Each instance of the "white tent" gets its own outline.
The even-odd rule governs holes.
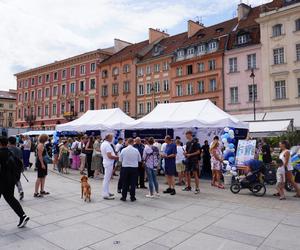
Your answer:
[[[231,127],[238,128],[243,128],[248,129],[249,126],[248,123],[242,122],[222,110],[215,105],[209,100],[201,100],[199,101],[184,102],[176,103],[162,104],[158,104],[154,110],[147,115],[140,119],[136,121],[130,129],[146,129],[171,128],[217,128]]]
[[[32,130],[34,131],[30,131],[22,133],[22,135],[35,136],[39,135],[44,134],[51,136],[54,136],[52,135],[56,132],[53,130]]]
[[[88,111],[79,118],[73,121],[63,124],[57,125],[56,130],[60,132],[65,131],[71,131],[84,132],[88,130],[110,130],[125,129],[131,125],[135,120],[127,115],[121,110],[121,109],[118,108],[114,109],[92,110]]]

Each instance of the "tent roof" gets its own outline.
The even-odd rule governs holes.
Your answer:
[[[88,130],[105,130],[124,129],[131,125],[134,121],[134,119],[125,114],[121,109],[117,108],[113,109],[93,110],[88,111],[79,118],[71,122],[59,125],[56,126],[56,130],[60,132],[65,131],[73,131],[84,132]]]
[[[253,121],[249,122],[249,131],[250,133],[267,132],[284,132],[288,130],[289,126],[290,126],[291,120],[277,120],[275,121]]]
[[[53,130],[44,130],[40,131],[36,130],[32,130],[34,131],[30,131],[22,133],[22,135],[35,136],[39,135],[44,134],[51,136],[56,132]]]
[[[229,127],[244,128],[248,129],[248,124],[240,121],[236,118],[230,115],[219,108],[215,105],[209,100],[202,100],[198,101],[185,102],[162,104],[158,104],[152,112],[140,119],[135,122],[131,129],[170,128],[212,127]]]

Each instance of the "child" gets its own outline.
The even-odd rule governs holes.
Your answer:
[[[276,186],[277,192],[278,190],[279,198],[280,200],[284,200],[286,199],[284,194],[285,176],[285,170],[283,162],[281,159],[279,159],[276,161],[277,165],[276,179],[277,181]]]

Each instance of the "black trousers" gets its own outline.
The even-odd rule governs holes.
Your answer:
[[[8,186],[10,187],[5,187],[5,189],[1,191],[1,193],[6,201],[9,205],[20,218],[25,214],[22,208],[22,207],[19,202],[14,196],[14,186],[16,185]]]
[[[128,190],[130,186],[130,196],[131,198],[135,198],[136,184],[137,180],[138,170],[137,168],[129,167],[122,167],[123,171],[122,186],[122,198],[125,199],[126,199]]]
[[[145,187],[145,170],[144,166],[142,162],[139,162],[138,171],[138,177],[137,186],[141,187],[139,188]]]
[[[87,153],[86,156],[87,169],[88,173],[88,177],[92,177],[94,175],[94,171],[92,169],[91,171],[92,157],[92,153]]]
[[[116,189],[121,190],[122,190],[123,181],[123,177],[124,173],[123,175],[124,170],[122,169],[125,169],[121,167],[120,172],[120,174],[118,182],[118,188]]]

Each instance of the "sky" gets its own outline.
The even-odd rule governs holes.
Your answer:
[[[235,17],[237,5],[242,0],[0,0],[0,90],[16,89],[16,83],[14,74],[19,72],[92,50],[112,46],[114,37],[134,43],[147,39],[148,33],[148,28],[159,28],[165,30],[171,35],[187,31],[187,20],[200,20],[207,26]],[[263,3],[269,2],[269,0],[244,0],[243,2],[256,6]]]

